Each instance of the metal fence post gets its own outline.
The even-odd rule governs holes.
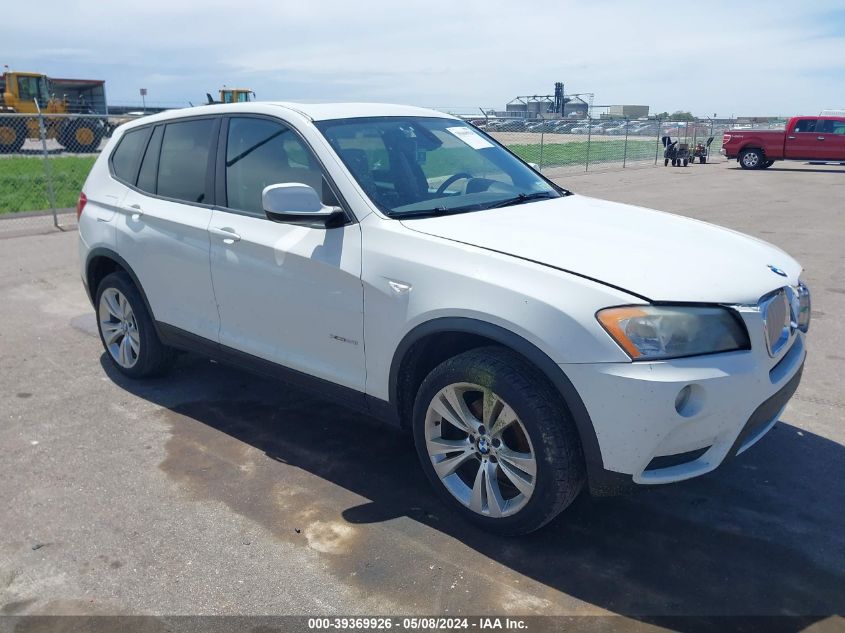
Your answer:
[[[36,99],[36,106],[38,114],[39,133],[41,142],[44,164],[45,177],[49,202],[52,211],[55,228],[59,228],[56,205],[55,193],[53,185],[52,172],[52,167],[50,163],[46,140],[46,128],[43,115]]]
[[[715,142],[714,131],[714,123],[713,119],[708,117],[710,122],[710,128],[708,136],[708,141],[711,137]],[[712,156],[711,151],[712,141],[711,144],[707,146],[707,154],[708,154],[707,158],[708,162],[712,162]]]
[[[657,129],[655,151],[655,156],[654,163],[656,167],[658,160],[659,150],[661,137],[662,119],[656,119],[657,125]]]
[[[544,164],[544,131],[541,126],[540,144],[539,167],[539,171],[542,172]]]
[[[629,125],[630,121],[626,118],[625,129],[625,134],[623,154],[623,168],[626,168],[627,152],[628,139]]]
[[[588,171],[589,167],[590,156],[591,144],[591,136],[592,118],[588,114],[588,132],[587,147],[586,158],[585,171]]]

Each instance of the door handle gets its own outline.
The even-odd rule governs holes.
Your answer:
[[[791,140],[795,140],[796,138],[796,136],[792,135],[788,136],[787,138]]]
[[[127,207],[127,211],[131,214],[132,219],[135,221],[139,220],[143,215],[143,211],[139,204],[132,204]]]
[[[821,141],[825,140],[825,137],[823,136],[817,136],[817,140]]]
[[[240,241],[241,237],[231,227],[211,227],[209,230],[211,234],[222,238],[222,241],[226,244],[230,245]]]

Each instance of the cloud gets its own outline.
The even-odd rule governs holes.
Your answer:
[[[251,86],[261,98],[297,100],[384,100],[453,108],[500,105],[519,93],[551,92],[555,81],[565,81],[568,92],[594,92],[596,103],[644,103],[658,110],[686,109],[701,114],[789,114],[845,105],[840,88],[845,77],[845,20],[840,1],[819,0],[801,5],[753,0],[737,3],[719,0],[706,3],[630,2],[615,0],[511,3],[500,0],[399,2],[383,0],[348,2],[317,0],[302,2],[150,0],[130,5],[42,0],[44,13],[61,19],[35,22],[20,2],[3,10],[7,22],[18,25],[0,41],[0,60],[20,69],[41,70],[54,75],[105,78],[112,101],[136,100],[142,81],[150,91],[149,101],[187,103],[225,84]],[[32,42],[47,42],[45,49],[33,48]]]

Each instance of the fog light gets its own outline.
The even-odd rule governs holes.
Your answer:
[[[691,417],[697,414],[703,408],[704,395],[704,391],[699,385],[686,385],[677,394],[675,400],[675,408],[677,413],[684,417]]]
[[[688,384],[680,390],[676,397],[675,401],[675,405],[676,411],[680,414],[684,408],[687,404],[689,400],[691,392],[691,388]]]

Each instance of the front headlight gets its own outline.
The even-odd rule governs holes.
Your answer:
[[[731,351],[750,348],[747,333],[739,318],[728,309],[719,307],[673,306],[623,306],[604,309],[597,313],[597,319],[609,334],[633,360],[655,360]]]

